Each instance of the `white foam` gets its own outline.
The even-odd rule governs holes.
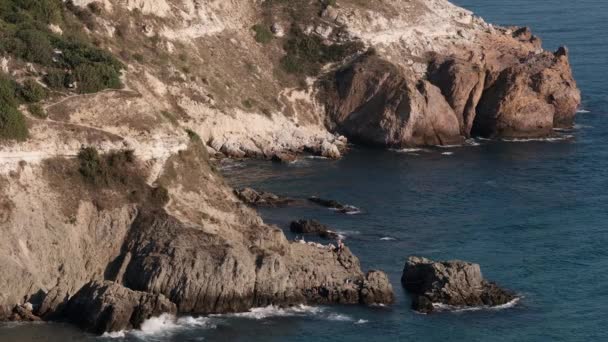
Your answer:
[[[327,316],[327,320],[334,321],[354,321],[352,320],[354,319],[349,316],[343,314],[333,313],[332,313]]]
[[[536,138],[506,138],[502,139],[503,141],[508,142],[557,142],[561,141],[568,140],[574,137],[573,135],[563,135],[558,137]]]
[[[204,317],[197,318],[189,316],[178,318],[170,314],[163,314],[160,316],[151,318],[143,322],[140,330],[126,330],[115,332],[106,332],[100,337],[104,338],[115,339],[120,339],[132,336],[140,339],[144,339],[155,336],[158,337],[166,337],[178,331],[193,328],[207,328],[211,329],[216,328],[216,325],[211,323],[210,318]]]
[[[455,154],[452,152],[443,152],[442,155],[449,156]]]
[[[517,305],[521,298],[522,297],[517,297],[509,302],[502,305],[494,306],[480,306],[468,307],[454,306],[448,305],[441,303],[433,303],[433,308],[439,311],[462,312],[474,311],[487,310],[502,310],[511,308]]]
[[[391,149],[389,150],[395,152],[400,153],[412,153],[424,151],[423,149],[419,148],[403,148],[401,149]]]
[[[311,156],[306,156],[307,159],[315,159],[326,160],[330,159],[330,158],[322,156],[309,155]]]
[[[590,111],[588,110],[582,109],[578,109],[576,112],[576,113],[581,114],[590,113]]]
[[[394,241],[397,239],[393,237],[383,237],[379,239],[382,241]]]
[[[368,323],[369,321],[364,319],[360,319],[355,322],[353,323],[359,325]]]
[[[270,306],[250,309],[248,312],[216,315],[212,315],[212,317],[234,317],[260,320],[272,317],[285,317],[302,316],[312,314],[318,314],[324,310],[321,308],[304,305],[300,305],[286,308],[282,308],[277,306],[272,305]]]

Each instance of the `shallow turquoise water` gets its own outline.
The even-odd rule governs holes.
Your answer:
[[[562,43],[569,46],[575,74],[584,95],[584,108],[590,112],[579,115],[572,139],[550,142],[481,142],[480,146],[401,153],[379,150],[356,148],[341,161],[309,160],[288,166],[259,162],[231,165],[223,170],[234,185],[247,185],[295,197],[313,195],[323,196],[358,206],[364,211],[361,215],[346,216],[313,206],[261,211],[266,220],[285,228],[292,219],[316,218],[346,234],[346,242],[360,258],[365,268],[381,268],[389,274],[396,290],[397,304],[388,308],[342,307],[306,308],[284,312],[268,309],[250,314],[246,317],[217,317],[183,320],[176,326],[159,325],[161,333],[149,327],[149,334],[137,333],[112,340],[151,341],[333,341],[339,340],[362,341],[599,341],[608,340],[608,187],[608,122],[608,89],[605,78],[608,73],[608,1],[591,0],[573,1],[554,0],[536,1],[459,0],[455,2],[474,11],[491,23],[530,25],[544,40],[546,48],[556,49]],[[399,278],[407,255],[421,255],[437,259],[459,258],[480,263],[485,276],[518,293],[523,297],[516,307],[508,309],[420,315],[409,310],[410,298],[400,289]],[[0,341],[63,341],[104,340],[83,334],[64,324],[0,326]]]

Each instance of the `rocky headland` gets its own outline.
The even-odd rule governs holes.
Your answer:
[[[389,304],[394,298],[388,277],[380,271],[364,272],[349,248],[333,249],[314,244],[288,241],[280,229],[267,224],[233,192],[216,170],[211,158],[257,158],[289,161],[301,152],[336,159],[348,150],[348,140],[382,146],[457,145],[471,137],[547,137],[557,128],[571,127],[580,96],[569,65],[567,48],[547,53],[529,29],[496,27],[444,0],[388,0],[381,3],[349,0],[329,1],[92,0],[39,0],[34,7],[15,0],[0,13],[1,26],[8,43],[0,45],[0,274],[0,319],[67,319],[94,333],[139,327],[142,321],[159,313],[204,314],[244,311],[256,306],[301,304]],[[254,201],[271,197],[249,193]],[[10,10],[28,14],[16,17]],[[15,23],[17,17],[31,22]]]

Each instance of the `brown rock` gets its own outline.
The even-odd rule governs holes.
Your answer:
[[[91,282],[86,285],[71,298],[66,308],[66,316],[69,321],[88,331],[98,334],[128,329],[139,328],[146,319],[166,313],[177,314],[177,307],[162,295],[145,293],[133,291],[116,283],[105,281],[107,282]]]
[[[333,75],[333,79],[326,85],[326,104],[332,127],[352,140],[376,145],[389,146],[416,145],[445,145],[461,143],[463,139],[460,133],[460,127],[458,118],[437,87],[426,81],[419,81],[406,75],[394,65],[371,54],[366,54]]]
[[[435,262],[424,258],[410,257],[405,264],[401,281],[406,290],[413,295],[412,308],[421,312],[430,312],[434,310],[433,302],[455,307],[488,306],[504,305],[516,298],[513,294],[500,288],[496,284],[490,283],[483,279],[479,265],[461,261]]]
[[[487,137],[544,137],[552,134],[553,128],[570,127],[573,123],[576,110],[581,100],[580,93],[573,78],[565,49],[560,49],[556,54],[546,53],[530,56],[520,64],[507,68],[499,74],[498,78],[484,93],[479,103],[472,133],[476,135]]]

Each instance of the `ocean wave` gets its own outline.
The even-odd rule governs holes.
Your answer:
[[[351,205],[344,205],[340,208],[327,208],[330,210],[338,212],[349,215],[354,215],[361,214],[362,212],[360,209],[355,206]]]
[[[359,325],[368,323],[369,321],[364,319],[360,319],[355,322],[353,323]]]
[[[315,159],[326,160],[331,159],[327,157],[312,155],[310,155],[305,157],[307,159]]]
[[[143,322],[139,330],[126,330],[114,332],[106,332],[100,337],[110,339],[121,339],[129,337],[135,337],[141,339],[145,339],[151,337],[167,337],[179,331],[195,328],[200,328],[213,329],[217,327],[216,325],[212,323],[210,318],[206,317],[190,317],[192,316],[179,317],[169,314],[163,314],[157,317],[153,317]]]
[[[453,155],[455,153],[453,152],[443,152],[442,155],[447,156]]]
[[[400,153],[412,153],[425,151],[423,149],[419,148],[402,148],[400,149],[391,149],[389,150],[395,152]]]
[[[582,109],[578,109],[576,112],[576,113],[581,114],[590,113],[590,111],[588,110]]]
[[[503,138],[502,141],[507,142],[556,142],[568,140],[574,138],[574,136],[572,135],[564,135],[557,137],[535,138]]]
[[[382,241],[394,241],[397,239],[393,237],[383,237],[379,239]]]
[[[509,302],[502,305],[494,306],[480,306],[468,307],[454,306],[448,305],[441,303],[433,303],[433,308],[438,311],[461,312],[475,311],[488,310],[502,310],[512,308],[516,306],[521,299],[521,297],[517,297]]]
[[[300,305],[284,308],[272,305],[270,306],[250,309],[248,312],[225,314],[212,315],[209,317],[232,317],[252,319],[260,320],[272,317],[288,317],[312,315],[318,314],[322,312],[323,308],[304,305]]]

